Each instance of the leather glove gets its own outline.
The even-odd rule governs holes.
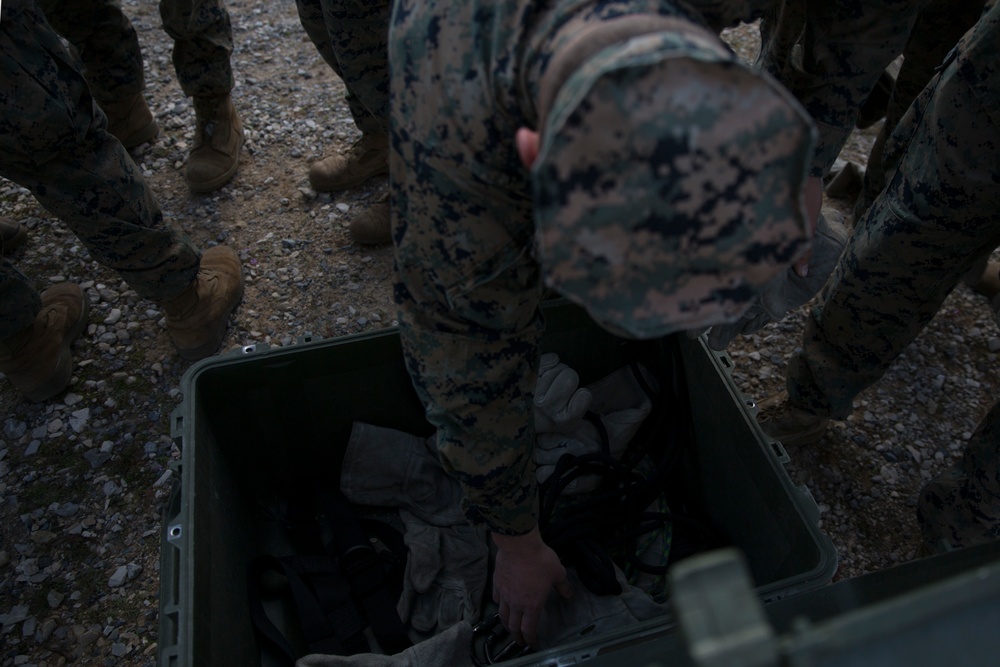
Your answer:
[[[575,568],[567,568],[567,576],[574,589],[574,595],[569,599],[551,595],[540,617],[538,635],[540,648],[552,648],[580,638],[584,633],[597,635],[666,614],[668,605],[655,603],[649,595],[629,584],[621,569],[615,566],[616,578],[622,589],[621,595],[595,595],[581,582]]]
[[[737,323],[713,326],[709,331],[708,344],[713,350],[724,351],[737,334],[748,336],[757,331],[773,320],[781,320],[788,312],[804,305],[820,291],[832,274],[847,243],[849,234],[843,223],[843,215],[834,209],[825,208],[819,216],[806,276],[802,277],[791,267],[771,280]],[[689,332],[689,336],[696,337],[703,332]]]
[[[422,667],[443,665],[472,665],[471,643],[473,634],[471,624],[460,622],[447,631],[423,641],[392,656],[374,653],[362,653],[348,656],[313,654],[302,657],[295,663],[297,667]]]
[[[462,621],[477,623],[480,614],[489,570],[489,546],[485,529],[466,525],[443,527],[430,525],[414,514],[401,509],[400,516],[405,526],[404,540],[409,550],[403,581],[403,591],[397,605],[397,611],[404,623],[408,622],[413,630],[422,634],[437,634]]]
[[[630,366],[625,366],[585,388],[591,396],[591,411],[597,414],[608,436],[609,454],[618,460],[652,409],[652,402],[637,380]],[[573,430],[566,432],[537,434],[534,456],[536,463],[536,480],[541,483],[548,479],[562,455],[569,453],[579,456],[601,453],[603,448],[600,434],[596,426],[581,416],[571,425]],[[576,478],[567,485],[562,493],[571,494],[592,491],[600,484],[600,476],[585,475]],[[656,390],[655,381],[649,371],[639,366],[645,380]]]
[[[430,524],[439,526],[466,525],[466,519],[460,505],[463,494],[458,482],[444,472],[437,455],[433,438],[424,439],[404,432],[355,421],[343,461],[340,484],[342,492],[351,502],[362,505],[404,507]]]
[[[557,355],[553,353],[541,354],[540,365],[534,400],[535,429],[537,433],[564,432],[582,418],[591,405],[591,394],[585,389],[579,389],[579,375],[564,363],[560,363]]]

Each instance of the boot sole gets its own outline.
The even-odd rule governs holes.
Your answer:
[[[775,434],[767,433],[771,437],[780,442],[787,447],[795,447],[815,444],[821,440],[828,430],[829,426],[829,421],[825,419],[816,424],[802,430],[798,430],[794,433],[782,434]],[[767,434],[766,422],[760,425]]]
[[[348,180],[338,179],[335,185],[324,184],[320,179],[315,180],[310,176],[310,184],[315,191],[328,193],[339,192],[354,189],[376,178],[388,176],[389,172],[388,166],[384,170],[380,170],[364,176]]]
[[[829,418],[822,418],[808,426],[797,424],[792,427],[779,427],[777,423],[779,415],[785,412],[789,401],[787,391],[782,390],[758,402],[758,424],[765,433],[786,446],[793,447],[814,444],[823,438],[829,428]]]
[[[44,382],[29,392],[23,392],[24,396],[34,402],[40,402],[50,399],[66,389],[72,378],[72,370],[73,364],[71,350],[71,345],[82,333],[86,326],[89,314],[89,301],[81,289],[83,307],[80,317],[64,339],[61,345],[58,362],[54,371]]]
[[[374,234],[358,230],[353,227],[349,227],[349,235],[354,242],[363,245],[384,245],[392,242],[391,230],[384,234]]]

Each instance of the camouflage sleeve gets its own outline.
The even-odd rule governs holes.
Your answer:
[[[785,5],[805,4],[805,31],[801,41],[802,53],[789,62],[782,59],[777,41],[769,46],[777,52],[763,52],[758,63],[781,81],[801,102],[818,126],[819,138],[811,172],[815,176],[821,176],[829,170],[854,127],[858,111],[884,69],[901,53],[917,15],[929,0],[786,0]],[[774,29],[780,33],[785,27],[778,26]]]
[[[513,59],[503,55],[510,30],[492,29],[497,5],[459,0],[401,0],[394,4],[389,43],[391,142],[390,159],[397,301],[404,353],[411,379],[436,432],[442,467],[463,485],[465,513],[471,522],[502,534],[524,534],[537,524],[537,492],[533,456],[534,433],[532,407],[542,321],[539,308],[541,285],[539,268],[531,253],[533,234],[530,183],[512,142],[519,120],[497,97],[511,88],[509,76],[498,72]]]
[[[524,534],[537,524],[537,496],[533,455],[534,434],[532,408],[541,327],[537,267],[525,249],[512,242],[487,213],[445,221],[402,215],[397,225],[406,231],[398,248],[396,298],[400,311],[400,329],[407,367],[430,421],[437,429],[437,444],[444,469],[463,485],[465,514],[472,523],[503,534]],[[443,235],[427,233],[444,225],[449,229]],[[452,201],[449,206],[461,207],[464,202]]]

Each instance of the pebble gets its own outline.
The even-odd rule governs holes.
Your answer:
[[[49,606],[54,609],[60,606],[65,598],[65,595],[61,592],[54,590],[50,590],[47,594],[46,599]]]
[[[74,516],[79,512],[80,508],[79,504],[67,501],[61,504],[55,509],[55,513],[62,518],[68,518]]]
[[[92,450],[89,451],[85,452],[83,456],[89,462],[92,469],[97,469],[111,459],[111,453]]]
[[[12,625],[20,623],[27,619],[29,616],[29,609],[27,605],[14,605],[7,613],[0,613],[0,625]]]
[[[26,422],[11,418],[5,419],[3,430],[3,436],[9,440],[18,440],[24,436],[27,432],[28,426]]]
[[[122,565],[117,568],[108,580],[109,587],[114,588],[122,587],[127,580],[128,571],[126,566]]]

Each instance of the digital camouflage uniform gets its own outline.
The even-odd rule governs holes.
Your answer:
[[[0,174],[30,190],[37,200],[54,216],[62,219],[87,247],[95,260],[116,271],[143,297],[160,302],[181,292],[196,278],[199,266],[200,251],[164,222],[160,208],[133,161],[117,139],[105,131],[106,119],[96,108],[76,58],[66,48],[31,0],[3,0],[0,22]],[[40,307],[40,300],[31,282],[4,258],[0,267],[0,340],[31,325]]]
[[[752,75],[712,33],[757,13],[757,2],[686,4],[703,10],[712,32],[681,21],[687,11],[668,2],[517,1],[401,0],[394,5],[390,35],[393,231],[396,259],[395,293],[407,369],[435,427],[443,466],[462,483],[468,520],[508,536],[528,533],[536,524],[537,508],[532,407],[543,322],[539,307],[545,280],[607,322],[656,336],[707,318],[737,318],[759,282],[785,268],[806,246],[801,194],[814,134],[805,112],[774,83]],[[702,102],[719,92],[762,102],[759,127]],[[718,160],[701,170],[700,139],[741,133],[728,168]],[[531,174],[523,168],[515,149],[514,134],[520,126],[541,129],[542,150]],[[646,280],[648,299],[629,313],[615,313],[616,298],[599,290]],[[739,245],[756,259],[727,275],[720,267],[740,255]],[[676,88],[640,75],[660,68],[678,75]],[[771,238],[752,238],[744,219],[771,229]],[[619,57],[635,67],[615,71],[617,45],[635,36]],[[580,275],[598,263],[609,269],[590,284]],[[761,160],[760,180],[747,176],[743,160]],[[645,276],[628,274],[632,260],[657,272]],[[623,117],[633,121],[632,134],[615,132]],[[701,68],[713,73],[712,84],[698,86]],[[608,96],[587,97],[589,81]],[[605,199],[609,209],[586,206],[593,199]],[[623,140],[636,152],[615,153]],[[661,54],[677,52],[689,58],[664,58]],[[652,205],[669,199],[669,211]],[[616,189],[626,201],[613,201]]]
[[[762,49],[756,65],[771,73],[797,97],[816,122],[820,134],[811,174],[821,177],[828,172],[855,126],[858,112],[884,70],[902,51],[919,12],[931,0],[777,0],[764,19],[762,29]]]
[[[295,0],[300,20],[307,34],[325,61],[344,82],[347,91],[346,100],[356,126],[364,135],[384,135],[388,134],[388,116],[389,78],[387,56],[390,3],[386,1],[368,2],[361,0]]]
[[[888,184],[857,225],[828,287],[828,294],[807,320],[802,351],[790,360],[786,381],[792,405],[814,415],[844,420],[852,411],[854,397],[882,376],[890,364],[932,319],[951,290],[977,261],[1000,245],[1000,82],[1000,6],[993,4],[944,61],[942,69],[917,98],[888,139],[884,153]],[[1000,528],[1000,480],[997,476],[998,438],[980,437],[971,442],[965,460],[973,462],[978,477],[970,480],[970,464],[960,468],[967,489],[977,488],[981,512],[991,517],[994,535]],[[939,495],[937,503],[951,502]]]

